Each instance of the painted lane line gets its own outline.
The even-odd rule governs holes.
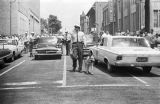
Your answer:
[[[71,88],[84,87],[127,87],[138,86],[142,86],[140,85],[136,85],[130,84],[132,85],[128,84],[103,84],[101,85],[78,85],[64,86],[57,86],[60,88]]]
[[[131,74],[128,75],[130,75],[137,80],[144,84],[146,85],[144,86],[150,86],[147,82]]]
[[[12,86],[18,86],[31,85],[36,85],[40,83],[36,82],[14,82],[12,83],[6,83],[3,85]]]
[[[25,62],[25,60],[16,65],[10,68],[6,71],[0,74],[0,77],[13,69],[18,66]]]
[[[64,56],[64,63],[63,76],[63,82],[62,86],[66,86],[66,56]]]
[[[12,87],[10,88],[0,88],[0,90],[21,90],[30,89],[34,89],[38,88],[38,89],[42,87]]]

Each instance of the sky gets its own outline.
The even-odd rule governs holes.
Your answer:
[[[106,0],[40,0],[40,12],[41,18],[45,18],[46,19],[48,18],[50,14],[57,16],[60,21],[62,21],[62,29],[61,31],[63,32],[68,31],[72,31],[74,27],[74,25],[79,25],[80,23],[80,16],[84,10],[85,15],[86,14],[87,14],[89,10],[96,1],[108,1]]]

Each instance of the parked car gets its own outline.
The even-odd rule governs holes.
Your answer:
[[[90,47],[90,48],[92,51],[95,58],[95,64],[97,64],[99,60],[100,61],[105,63],[109,72],[112,72],[116,70],[114,69],[119,69],[114,67],[118,67],[122,66],[131,67],[142,67],[144,72],[148,74],[151,70],[153,66],[160,66],[160,51],[150,48],[149,42],[145,39],[143,37],[125,36],[108,36],[104,38],[104,41],[96,46]]]
[[[23,43],[20,42],[15,39],[0,39],[0,49],[9,49],[11,51],[12,55],[10,59],[10,61],[14,61],[16,57],[20,57],[24,49],[24,47]]]
[[[0,49],[0,65],[3,65],[6,61],[10,59],[12,55],[10,50],[8,49]]]
[[[48,56],[51,57],[56,56],[60,58],[61,58],[62,54],[62,48],[61,50],[62,45],[61,44],[58,40],[56,36],[52,37],[43,37],[39,38],[37,43],[36,46],[36,50],[35,48],[33,52],[35,59],[38,59],[43,56],[48,57]]]
[[[85,57],[89,55],[90,53],[90,49],[89,48],[95,45],[95,42],[93,40],[93,36],[91,35],[85,35],[85,47],[83,49],[83,57]]]

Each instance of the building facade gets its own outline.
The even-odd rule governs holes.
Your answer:
[[[102,30],[103,14],[103,8],[106,6],[107,2],[95,2],[88,12],[87,15],[89,19],[89,31],[97,31],[95,32],[100,33]]]
[[[84,12],[82,12],[82,14],[80,16],[80,22],[81,32],[82,30],[85,34],[89,34],[89,20],[87,16],[86,16]]]
[[[27,32],[29,35],[32,31],[33,32],[36,34],[40,34],[40,0],[1,0],[0,3],[0,34],[10,35],[11,34],[25,34]]]
[[[128,32],[126,31],[134,32],[134,33],[138,31],[139,31],[144,28],[145,24],[145,11],[144,7],[145,3],[145,0],[111,0],[107,3],[110,3],[108,4],[113,6],[108,6],[108,8],[113,12],[107,12],[110,13],[106,15],[110,15],[111,13],[111,17],[107,17],[109,18],[113,18],[109,21],[108,26],[109,28],[106,30],[104,31],[108,31],[112,34],[115,34],[117,32]],[[106,19],[108,18],[104,18],[104,22]],[[105,11],[105,8],[102,10]]]

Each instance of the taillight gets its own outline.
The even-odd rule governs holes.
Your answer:
[[[122,60],[122,56],[120,55],[118,56],[117,56],[116,60]]]

